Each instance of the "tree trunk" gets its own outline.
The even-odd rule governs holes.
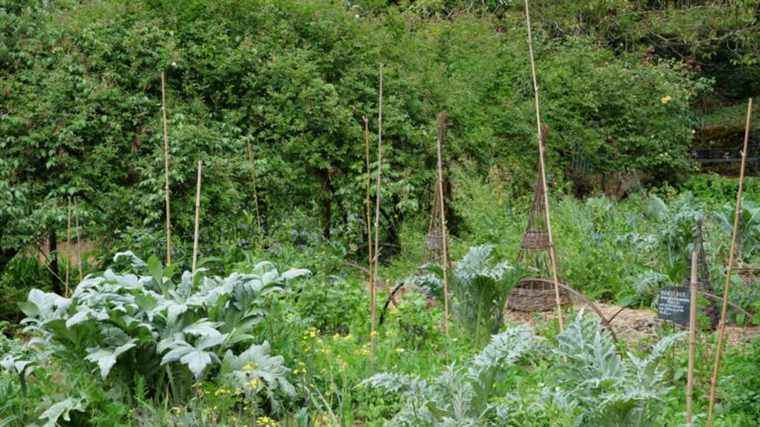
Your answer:
[[[18,249],[14,248],[10,248],[6,249],[0,249],[0,276],[6,267],[15,256],[18,252]]]
[[[51,228],[48,232],[49,251],[48,256],[50,264],[49,265],[51,281],[54,291],[62,295],[65,291],[63,282],[60,275],[58,257],[57,238],[56,231]]]
[[[330,239],[331,235],[332,207],[334,192],[334,190],[331,182],[329,170],[320,170],[318,173],[321,179],[324,197],[322,208],[322,219],[323,237],[328,240]]]

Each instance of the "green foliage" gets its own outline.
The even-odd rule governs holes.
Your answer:
[[[180,282],[175,284],[166,276],[160,264],[154,258],[146,264],[130,252],[117,255],[114,260],[117,264],[127,259],[133,270],[150,275],[120,274],[110,269],[99,275],[89,276],[78,285],[71,299],[33,289],[22,308],[28,317],[23,321],[25,332],[32,335],[31,346],[38,346],[58,360],[82,360],[98,367],[102,380],[116,389],[126,386],[128,391],[137,385],[135,375],[148,380],[150,393],[160,396],[167,385],[174,399],[179,399],[189,391],[182,387],[209,374],[220,363],[223,381],[264,378],[262,385],[247,391],[252,400],[257,394],[265,392],[272,403],[276,402],[276,392],[282,389],[287,396],[295,393],[285,378],[288,371],[282,364],[282,359],[268,357],[269,345],[251,346],[237,357],[232,350],[244,347],[256,338],[249,333],[252,327],[263,320],[267,313],[264,298],[274,292],[281,292],[287,281],[306,274],[305,270],[290,270],[281,274],[269,263],[258,263],[250,274],[234,274],[226,278],[206,277],[201,273],[184,273]],[[237,375],[234,371],[249,363],[259,365],[255,369]],[[10,366],[18,371],[16,360]]]
[[[665,370],[659,366],[659,361],[672,346],[686,334],[682,333],[669,336],[656,343],[646,357],[641,358],[629,352],[627,359],[620,356],[608,332],[601,327],[599,322],[580,313],[572,323],[557,337],[558,345],[554,351],[557,361],[556,389],[548,392],[553,395],[554,404],[577,415],[577,424],[607,426],[619,425],[644,426],[651,425],[653,417],[657,415],[657,404],[671,390],[665,380]]]

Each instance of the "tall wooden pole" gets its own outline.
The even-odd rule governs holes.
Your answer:
[[[686,412],[687,425],[691,427],[693,419],[693,397],[694,371],[696,344],[696,319],[698,298],[697,278],[698,258],[698,250],[692,251],[690,286],[690,301],[689,334],[689,353],[686,392],[686,404],[687,408]]]
[[[71,238],[72,218],[72,214],[71,199],[69,196],[67,207],[67,247],[68,249],[66,258],[65,281],[65,296],[68,297],[70,292],[70,264],[71,256],[70,258],[72,243]]]
[[[542,127],[540,111],[539,93],[532,41],[532,34],[528,0],[525,0],[525,6],[526,20],[528,32],[528,43],[531,68],[534,92],[534,99],[536,118],[538,146],[539,146],[539,164],[541,184],[543,189],[544,213],[548,237],[550,265],[555,291],[555,297],[557,316],[559,323],[559,330],[563,332],[564,326],[561,307],[561,303],[557,265],[555,248],[553,240],[548,193],[548,188],[546,180],[544,136],[542,131]]]
[[[368,289],[372,292],[371,290],[374,279],[372,274],[373,270],[373,249],[372,226],[371,199],[371,171],[369,145],[369,136],[368,119],[365,115],[363,118],[364,126],[364,140],[366,177],[366,183],[365,212],[365,218],[367,233],[367,239],[368,243],[367,247],[368,255]]]
[[[740,172],[731,242],[724,286],[719,330],[711,379],[709,393],[708,416],[706,426],[711,427],[713,423],[713,417],[716,388],[722,353],[723,341],[725,337],[726,321],[728,302],[728,298],[731,281],[731,277],[734,261],[739,223],[742,205],[742,197],[749,137],[751,120],[752,104],[752,100],[750,97],[748,103],[741,161]]]
[[[260,242],[262,231],[262,226],[259,208],[256,180],[257,176],[255,165],[255,158],[254,158],[250,143],[247,146],[247,154],[248,160],[251,164],[252,169],[251,176],[255,211],[258,231],[259,235],[259,240]]]
[[[171,226],[170,203],[169,163],[169,152],[168,129],[165,94],[165,73],[161,72],[161,77],[162,117],[163,125],[164,159],[165,173],[165,202],[166,220],[165,224],[166,236],[166,265],[171,265],[172,258],[171,257]]]
[[[442,148],[443,142],[445,135],[447,116],[445,112],[441,112],[438,116],[437,121],[438,128],[437,147],[437,172],[438,176],[437,183],[438,202],[441,208],[440,213],[442,244],[442,254],[441,265],[443,278],[444,304],[444,331],[447,336],[449,333],[449,303],[448,280],[448,269],[449,265],[448,258],[448,250],[447,227],[445,212],[445,201],[443,189],[443,171]]]
[[[371,332],[372,350],[374,355],[374,346],[376,331],[376,283],[379,267],[379,231],[381,192],[382,158],[382,118],[383,96],[383,65],[381,64],[379,68],[378,124],[377,166],[376,189],[375,214],[375,225],[374,223],[375,232],[373,256],[373,263],[371,287]]]
[[[79,278],[80,283],[83,279],[83,266],[81,250],[80,227],[78,213],[76,209],[74,213],[75,221],[76,247],[76,254],[78,262]]]
[[[200,209],[201,179],[202,181],[202,162],[200,159],[197,164],[197,180],[195,200],[195,213],[194,234],[194,238],[192,260],[192,273],[196,273],[198,251],[199,247],[199,231]]]

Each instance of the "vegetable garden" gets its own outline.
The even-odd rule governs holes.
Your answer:
[[[149,0],[0,1],[0,426],[136,425],[283,426],[755,426],[760,420],[760,187],[754,166],[760,120],[751,98],[758,93],[760,2],[520,1],[387,1]],[[719,176],[701,158],[706,151],[723,153]]]

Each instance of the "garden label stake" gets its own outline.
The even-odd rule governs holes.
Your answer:
[[[750,98],[748,103],[745,130],[741,160],[740,172],[731,242],[729,253],[728,263],[726,266],[726,277],[725,281],[719,326],[719,330],[712,373],[710,382],[707,427],[711,427],[713,423],[713,414],[717,381],[719,371],[722,352],[722,346],[725,335],[728,298],[731,281],[731,275],[735,256],[739,219],[742,203],[742,197],[749,137],[752,107],[752,99]]]
[[[162,116],[163,128],[164,157],[165,175],[165,200],[166,222],[165,226],[166,232],[166,262],[167,266],[171,265],[171,228],[170,205],[169,165],[168,127],[167,120],[165,94],[165,73],[161,72],[161,79]]]
[[[202,177],[202,162],[200,159],[197,164],[197,179],[195,203],[195,213],[194,234],[194,238],[192,260],[192,273],[196,272],[198,250],[199,232],[200,206],[201,183]]]
[[[371,275],[371,332],[370,332],[372,347],[372,355],[374,358],[376,329],[376,279],[378,274],[379,258],[379,227],[380,215],[381,193],[382,155],[382,125],[383,79],[383,65],[381,64],[379,68],[379,85],[378,108],[378,124],[377,167],[376,190],[375,215],[375,222],[374,226],[375,230],[373,257],[374,266]]]
[[[697,297],[698,293],[697,282],[698,253],[695,249],[692,253],[690,285],[690,302],[689,325],[689,348],[687,380],[686,392],[687,420],[687,425],[692,426],[693,405],[693,399],[694,369],[696,345],[696,329]]]
[[[543,189],[545,222],[547,229],[548,245],[550,266],[555,290],[555,294],[556,308],[560,332],[564,331],[564,326],[561,307],[561,302],[556,261],[556,254],[553,239],[550,218],[548,191],[546,177],[544,155],[545,157],[544,137],[542,129],[540,110],[539,95],[532,41],[532,34],[528,0],[525,0],[525,6],[526,20],[528,35],[528,44],[534,94],[534,100],[536,116],[537,134],[539,150],[539,160],[540,178]]]
[[[255,161],[251,147],[250,143],[247,143],[247,156],[252,168],[251,177],[252,188],[253,190],[254,208],[256,216],[257,225],[259,236],[258,242],[261,242],[262,232],[261,215],[260,217],[258,198],[257,192],[256,175]]]
[[[442,252],[441,263],[444,292],[444,331],[447,336],[449,335],[449,306],[448,283],[448,271],[447,230],[445,212],[445,200],[443,192],[442,146],[445,132],[447,116],[445,112],[438,113],[437,123],[438,127],[437,144],[437,172],[438,176],[437,183],[437,194],[439,198],[438,202],[440,206],[440,214],[442,246]]]
[[[364,126],[364,136],[365,164],[367,177],[365,182],[366,186],[365,211],[365,219],[367,231],[368,249],[368,287],[371,293],[373,280],[372,273],[372,258],[373,248],[372,231],[371,196],[371,170],[369,148],[369,138],[368,119],[365,115],[363,118]]]

